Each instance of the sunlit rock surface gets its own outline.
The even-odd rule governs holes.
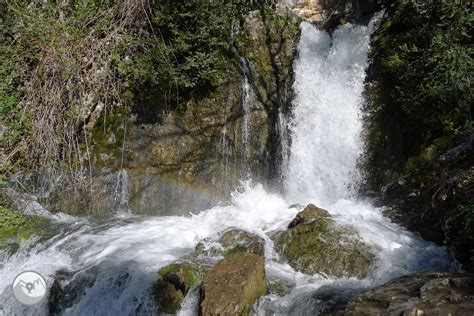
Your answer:
[[[428,271],[424,271],[397,278],[381,286],[355,296],[350,301],[344,315],[471,315],[474,310],[474,274],[446,273]]]

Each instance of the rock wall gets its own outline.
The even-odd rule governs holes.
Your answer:
[[[86,170],[73,171],[74,182],[69,181],[68,175],[50,176],[40,175],[35,186],[40,188],[36,193],[41,201],[51,210],[77,214],[101,214],[110,210],[156,215],[187,214],[191,211],[200,211],[228,198],[230,192],[244,179],[251,177],[256,181],[264,183],[278,181],[282,156],[281,143],[286,134],[282,127],[281,117],[289,112],[291,102],[293,77],[291,69],[299,33],[299,19],[286,12],[277,13],[270,5],[261,4],[244,19],[243,27],[234,35],[236,44],[221,77],[219,88],[200,100],[192,99],[184,106],[175,109],[152,103],[153,109],[145,108],[135,103],[130,109],[122,108],[113,109],[112,113],[104,111],[90,130],[90,138],[84,145],[87,155],[82,159]]]

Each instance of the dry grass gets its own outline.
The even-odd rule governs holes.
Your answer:
[[[22,90],[22,98],[19,104],[20,111],[16,114],[20,124],[27,126],[29,133],[5,155],[2,164],[6,165],[7,160],[13,160],[20,155],[28,159],[29,165],[35,167],[64,168],[63,162],[76,170],[85,168],[84,162],[87,160],[89,131],[103,112],[124,103],[123,94],[127,88],[127,80],[118,73],[116,59],[127,60],[133,49],[126,46],[130,38],[147,26],[150,4],[150,0],[126,0],[105,10],[96,10],[78,17],[71,12],[68,1],[61,2],[48,10],[60,18],[50,26],[39,25],[39,20],[48,21],[52,16],[38,16],[39,7],[31,5],[20,17],[17,24],[23,29],[14,43],[25,48],[24,54],[35,56],[29,73],[25,74]],[[30,31],[37,33],[41,36],[30,37],[26,35]]]

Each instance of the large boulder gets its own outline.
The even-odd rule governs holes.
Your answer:
[[[157,306],[160,313],[169,314],[175,314],[180,309],[182,301],[191,288],[192,288],[201,282],[201,276],[198,270],[194,265],[185,263],[178,263],[176,264],[171,264],[161,269],[159,272],[161,279],[158,280],[154,288],[154,295]]]
[[[350,315],[472,315],[474,310],[474,274],[441,273],[441,272],[424,271],[397,278],[381,286],[360,294],[354,296],[350,301],[346,309],[345,314]]]
[[[155,285],[153,295],[160,314],[175,314],[181,307],[182,302],[189,291],[199,286],[201,290],[201,312],[205,315],[217,315],[233,313],[244,314],[249,313],[257,298],[266,293],[266,283],[264,269],[264,249],[265,241],[259,236],[240,229],[231,228],[220,233],[217,239],[209,239],[199,243],[193,254],[181,258],[193,263],[182,263],[170,264],[159,271],[160,278]],[[201,275],[206,275],[201,285]]]
[[[257,299],[267,292],[265,277],[264,260],[262,256],[240,251],[233,253],[217,264],[208,272],[203,281],[201,289],[201,296],[200,313],[203,315],[248,315]]]
[[[280,232],[273,236],[276,250],[282,255],[295,270],[308,274],[321,274],[336,277],[353,277],[362,278],[366,277],[374,257],[371,249],[361,241],[355,230],[350,228],[337,226],[328,212],[313,205],[309,204],[306,208],[297,215],[290,224],[287,230]]]

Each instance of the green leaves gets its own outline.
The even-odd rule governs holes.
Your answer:
[[[139,86],[151,85],[154,92],[166,96],[162,102],[182,103],[191,98],[198,98],[207,94],[216,88],[219,82],[222,71],[229,62],[228,57],[233,40],[231,34],[233,23],[242,17],[242,11],[247,9],[243,2],[218,0],[219,1],[196,0],[179,2],[167,0],[160,0],[155,3],[151,20],[152,35],[147,40],[151,46],[144,50],[141,56],[136,56],[133,61],[135,70],[132,71]]]
[[[470,106],[473,102],[470,87],[473,72],[472,51],[472,37],[468,35],[472,26],[472,12],[468,7],[448,2],[438,2],[434,4],[425,2],[400,1],[389,25],[375,44],[381,52],[380,59],[374,61],[380,63],[381,73],[386,74],[387,78],[381,78],[388,93],[392,98],[387,106],[395,106],[401,108],[405,115],[406,125],[417,126],[412,132],[418,133],[417,138],[421,136],[422,142],[419,146],[426,146],[443,133],[455,132],[457,127],[464,125],[467,118],[472,116]]]

